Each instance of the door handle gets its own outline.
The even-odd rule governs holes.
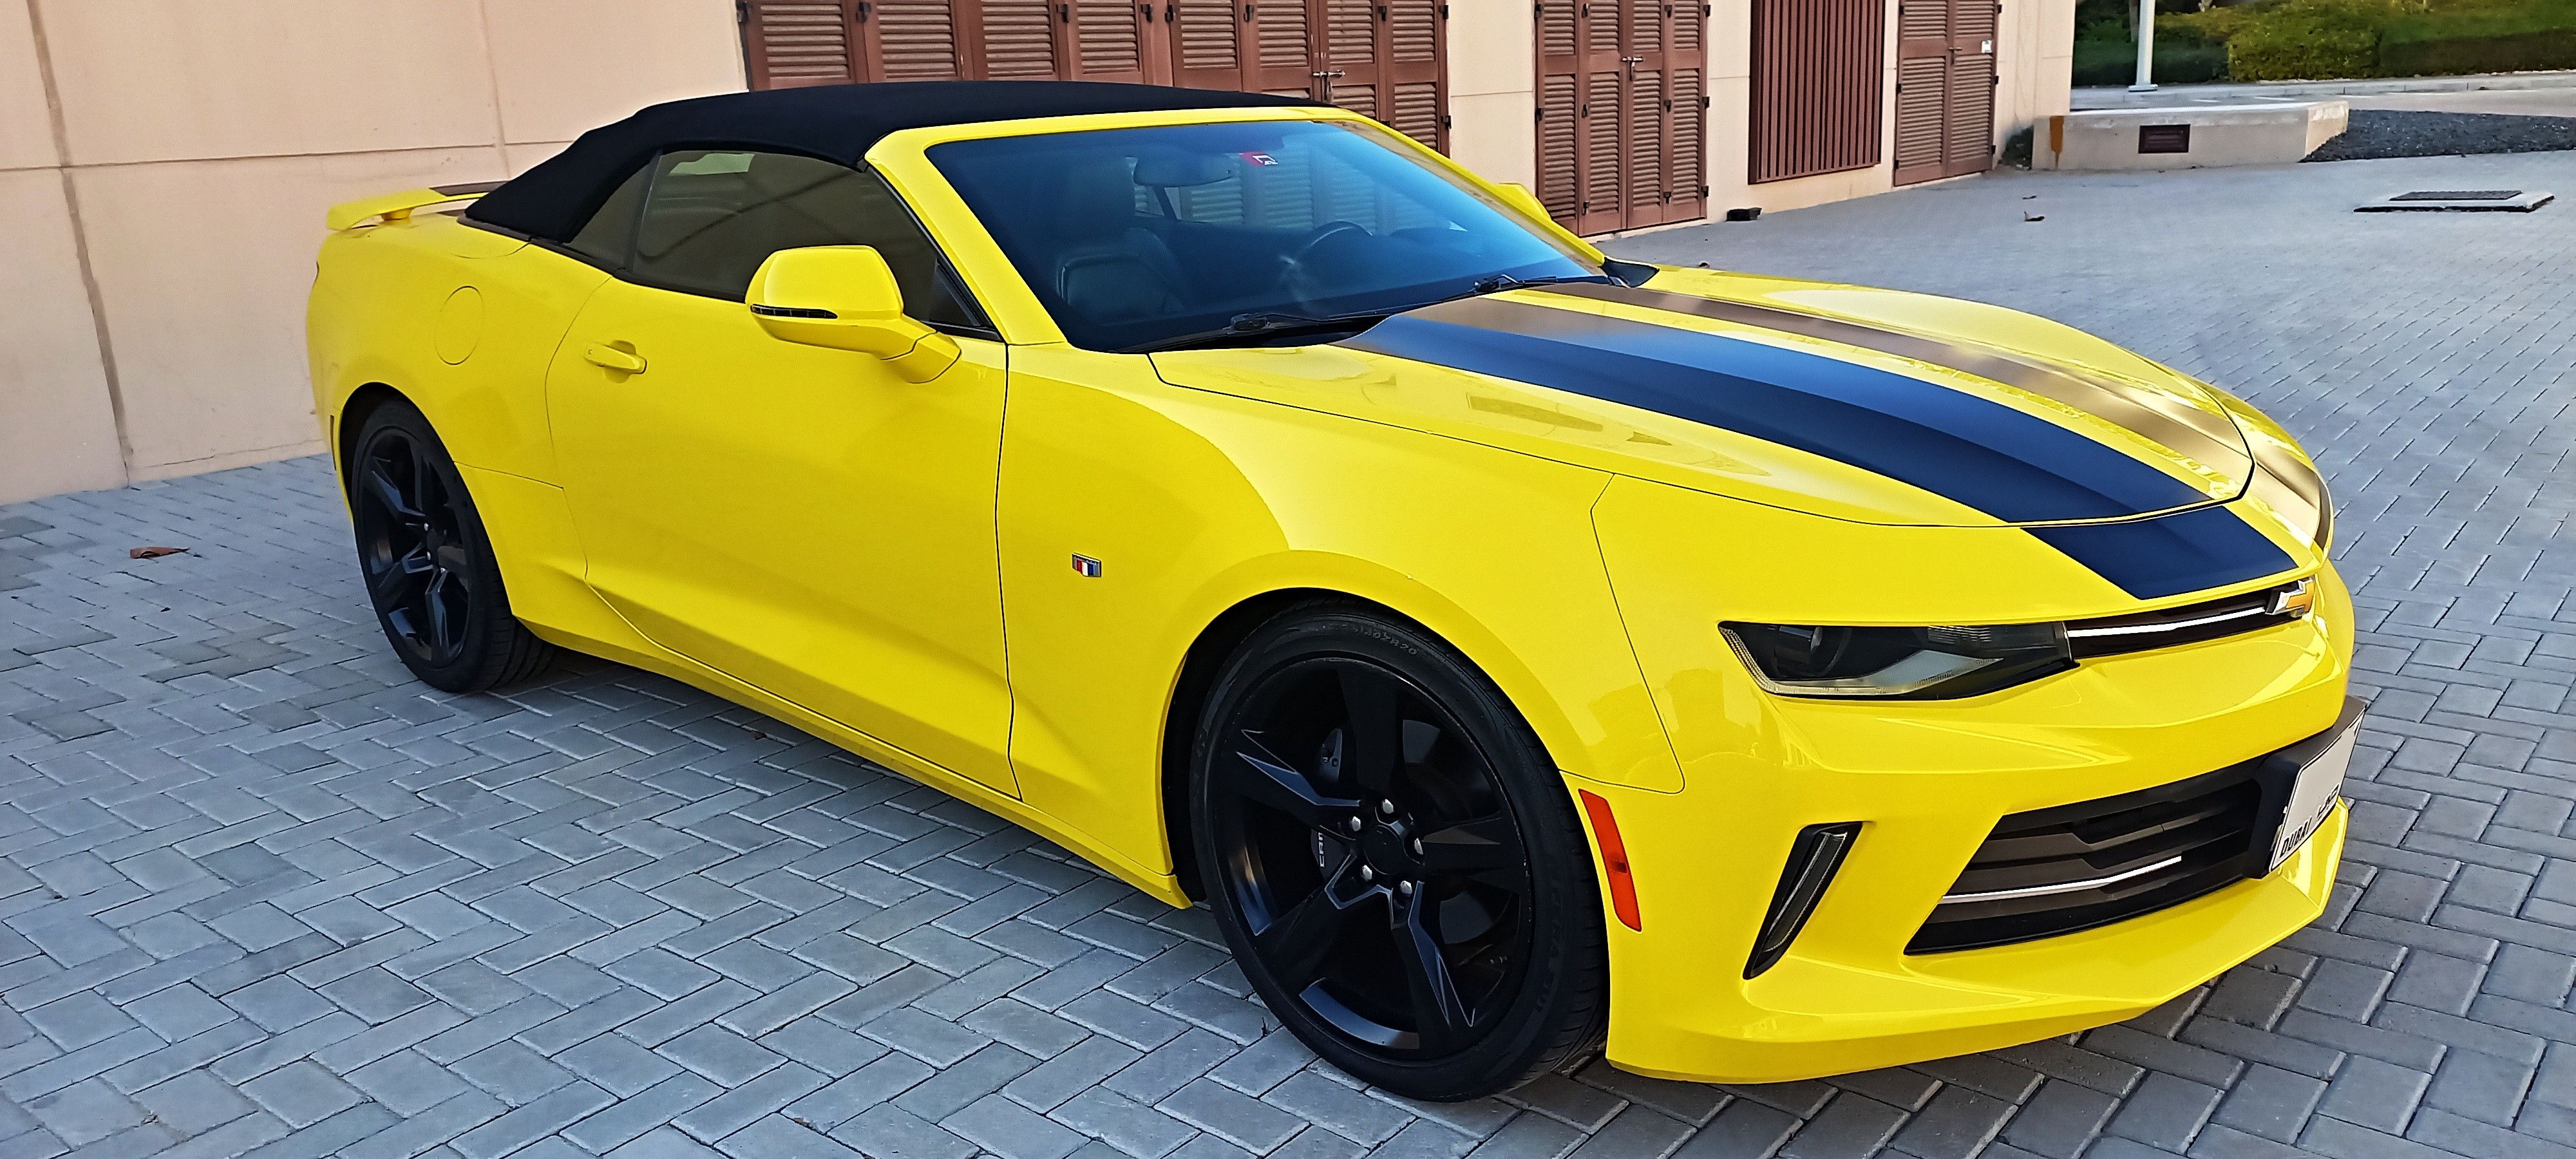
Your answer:
[[[630,374],[641,374],[647,369],[646,360],[638,354],[606,345],[590,345],[583,354],[587,361],[609,370]]]

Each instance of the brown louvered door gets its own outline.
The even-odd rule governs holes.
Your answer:
[[[1581,93],[1585,81],[1579,19],[1582,0],[1536,0],[1534,7],[1536,23],[1535,38],[1538,61],[1536,84],[1537,187],[1534,191],[1551,217],[1571,228],[1578,228],[1583,201],[1585,148],[1581,133]]]
[[[1053,78],[1152,83],[1311,97],[1370,115],[1439,150],[1448,147],[1445,5],[1441,0],[742,0],[738,9],[751,88],[899,80]],[[1601,0],[1616,36],[1618,0]]]
[[[1619,0],[1577,0],[1581,63],[1578,94],[1578,153],[1581,177],[1577,232],[1591,235],[1626,228],[1624,185],[1625,154],[1622,109],[1624,62]]]
[[[1373,0],[1314,0],[1323,34],[1312,72],[1317,98],[1382,121],[1380,61],[1378,4]]]
[[[1707,31],[1709,6],[1698,3],[1665,4],[1667,24],[1665,57],[1668,151],[1663,217],[1664,222],[1697,220],[1706,217],[1709,192],[1706,168],[1708,134]]]
[[[1994,51],[2000,5],[1994,0],[1952,0],[1950,7],[1950,62],[1945,114],[1944,176],[1959,176],[1991,169],[1994,154],[1993,125],[1996,76]]]
[[[1749,181],[1759,183],[1871,167],[1880,162],[1886,6],[1883,0],[1755,0],[1752,11],[1752,88]]]
[[[1423,144],[1444,152],[1448,146],[1448,129],[1444,22],[1447,5],[1440,0],[1387,0],[1381,6],[1380,37],[1377,49],[1381,104],[1379,119]]]
[[[746,0],[739,9],[750,88],[763,89],[849,83],[864,79],[859,69],[860,56],[853,51],[858,0]]]
[[[1894,161],[1894,183],[1904,184],[1981,172],[1991,166],[1996,8],[1995,0],[1905,0],[1899,7],[1899,38]]]
[[[1626,229],[1663,222],[1663,202],[1668,191],[1670,139],[1666,84],[1666,22],[1662,0],[1623,0],[1623,40],[1621,102],[1624,155],[1621,182]]]
[[[1171,83],[1188,88],[1239,89],[1244,86],[1246,61],[1252,46],[1251,6],[1238,0],[1174,0],[1172,15],[1164,27]]]
[[[953,0],[959,41],[974,45],[970,58],[981,63],[981,71],[969,74],[984,79],[1049,79],[1057,77],[1066,54],[1059,53],[1056,5],[1048,0]]]
[[[1064,64],[1054,75],[1067,79],[1140,83],[1169,75],[1169,65],[1153,33],[1160,29],[1159,13],[1167,7],[1165,0],[1055,0],[1057,57]]]
[[[1534,5],[1538,66],[1537,121],[1540,197],[1553,216],[1579,233],[1598,234],[1706,216],[1706,6],[1653,0],[1538,0]]]

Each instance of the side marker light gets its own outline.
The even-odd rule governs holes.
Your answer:
[[[1613,911],[1621,923],[1631,930],[1642,931],[1642,921],[1631,869],[1621,836],[1610,805],[1605,799],[1589,791],[1577,790],[1599,847],[1610,891]]]

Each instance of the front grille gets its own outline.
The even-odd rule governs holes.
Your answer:
[[[1928,953],[2002,945],[2077,932],[2173,906],[2263,872],[2269,837],[2277,821],[2296,767],[2282,768],[2267,755],[2223,770],[2138,792],[2003,817],[1907,948],[1907,953]]]
[[[2307,613],[2312,597],[2311,580],[2301,580],[2279,587],[2151,612],[2068,622],[2066,629],[2070,651],[2076,660],[2148,650],[2221,638],[2290,622]]]

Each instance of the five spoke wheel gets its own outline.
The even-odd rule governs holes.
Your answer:
[[[375,604],[398,646],[422,663],[438,668],[454,663],[466,648],[468,619],[475,595],[470,555],[457,507],[426,449],[406,431],[390,427],[369,441],[359,462],[354,465],[352,495],[362,571]]]
[[[398,658],[418,679],[448,692],[473,692],[536,675],[550,662],[554,650],[515,619],[483,522],[458,470],[425,417],[404,399],[379,399],[343,419],[357,428],[343,460],[361,573],[381,625]]]
[[[1532,872],[1519,825],[1487,752],[1449,710],[1401,673],[1364,657],[1312,658],[1277,669],[1248,689],[1228,724],[1207,788],[1215,851],[1262,972],[1306,1011],[1357,1043],[1397,1057],[1447,1057],[1489,1035],[1530,956]]]

